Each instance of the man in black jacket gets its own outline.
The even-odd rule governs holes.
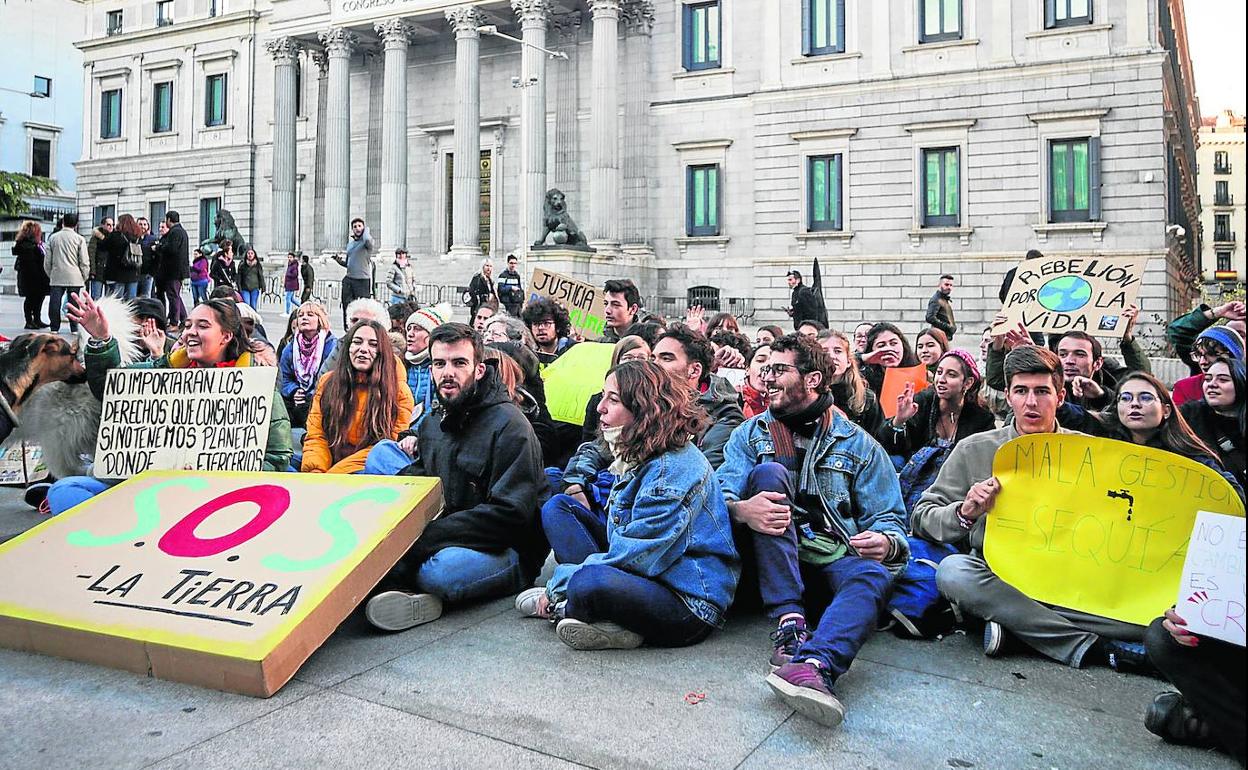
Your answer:
[[[944,332],[948,339],[952,340],[957,328],[951,301],[951,293],[954,286],[955,278],[950,274],[944,274],[940,276],[937,290],[929,300],[926,311],[925,320],[928,325]]]
[[[532,584],[549,551],[537,515],[546,495],[547,482],[543,473],[539,443],[523,412],[511,401],[494,366],[485,362],[481,338],[465,324],[451,323],[436,327],[430,336],[431,374],[444,413],[420,422],[416,460],[399,474],[436,476],[442,481],[443,513],[428,525],[419,539],[382,583],[394,588],[377,594],[366,603],[365,618],[382,630],[399,631],[439,618],[443,604],[513,594]]]
[[[169,230],[152,246],[156,259],[156,280],[164,302],[168,325],[177,328],[188,316],[181,296],[184,281],[189,277],[189,240],[185,229],[181,226],[179,213],[173,209],[166,213],[165,222]]]
[[[827,313],[818,294],[819,288],[805,286],[800,272],[796,270],[790,270],[786,275],[788,285],[792,289],[791,306],[788,311],[793,320],[795,330],[799,328],[803,322],[811,320],[819,322],[823,327],[827,329]]]

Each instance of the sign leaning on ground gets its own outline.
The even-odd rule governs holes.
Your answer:
[[[1121,313],[1137,299],[1148,257],[1078,257],[1062,256],[1025,260],[1018,265],[1001,311],[1003,320],[994,325],[993,332],[999,334],[1023,324],[1029,332],[1058,333],[1081,331],[1093,336],[1122,337],[1127,323]]]
[[[1182,573],[1175,612],[1186,621],[1188,630],[1200,636],[1210,636],[1245,647],[1245,561],[1246,531],[1244,518],[1200,511],[1196,520]]]
[[[226,470],[258,471],[262,469],[277,371],[272,367],[206,369],[115,369],[107,373],[94,465],[95,476],[104,479],[126,479],[148,470]]]
[[[986,520],[984,558],[1000,578],[1036,601],[1146,626],[1173,603],[1198,510],[1209,510],[1243,518],[1245,508],[1229,483],[1219,474],[1196,462],[1170,452],[1103,438],[1048,433],[1025,435],[1004,444],[995,455],[992,473],[1001,481],[1001,490]]]
[[[605,299],[600,288],[559,273],[552,272],[539,268],[534,268],[528,293],[530,300],[539,297],[549,297],[568,310],[573,331],[579,333],[586,339],[593,339],[602,336],[605,326]]]
[[[156,470],[131,479],[0,545],[0,646],[58,656],[247,695],[267,697],[279,690],[415,541],[441,507],[441,484],[436,478],[266,473],[215,473]]]

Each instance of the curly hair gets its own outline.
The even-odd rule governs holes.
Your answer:
[[[399,377],[394,349],[387,330],[382,324],[372,320],[360,320],[345,333],[341,344],[344,348],[321,391],[322,430],[335,463],[360,449],[391,437],[399,408],[398,399]],[[352,363],[349,346],[358,331],[365,327],[372,328],[377,340],[377,355],[369,372],[357,372]],[[363,424],[363,436],[358,444],[349,444],[347,434],[356,409],[356,400],[361,390],[366,394],[367,402]]]
[[[735,332],[725,328],[721,328],[710,336],[710,341],[714,346],[721,347],[729,347],[738,351],[748,360],[751,354],[751,346],[748,338],[738,332]]]
[[[817,371],[823,375],[815,390],[820,396],[828,391],[831,381],[832,364],[827,352],[817,341],[795,333],[790,333],[774,340],[770,346],[773,353],[782,352],[794,352],[794,364],[801,376]]]
[[[705,411],[698,407],[688,386],[678,380],[657,364],[649,361],[628,361],[611,369],[606,376],[615,378],[616,387],[621,403],[634,416],[634,421],[623,430],[619,443],[614,447],[620,458],[631,463],[641,463],[665,453],[680,449],[689,444],[693,435],[701,435],[708,421]]]
[[[896,325],[886,322],[878,322],[873,325],[867,334],[866,353],[870,353],[877,338],[884,333],[891,333],[898,337],[902,350],[902,357],[896,366],[900,367],[910,367],[917,366],[919,362],[913,351],[912,347],[907,338]]]
[[[571,333],[570,315],[567,309],[549,297],[540,296],[534,299],[525,306],[521,313],[521,319],[531,330],[534,325],[547,320],[553,321],[557,338],[569,337]]]
[[[658,341],[673,339],[679,343],[686,358],[689,363],[698,363],[701,367],[700,382],[705,382],[709,379],[714,358],[714,348],[706,337],[683,324],[673,324],[658,336]]]

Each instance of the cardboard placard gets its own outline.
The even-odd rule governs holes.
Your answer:
[[[1127,324],[1121,313],[1137,299],[1147,261],[1147,256],[1123,257],[1076,257],[1062,256],[1025,260],[1018,265],[1001,311],[1004,320],[993,326],[993,334],[1002,334],[1022,323],[1029,332],[1058,333],[1082,331],[1095,336],[1122,338]]]
[[[600,288],[559,273],[548,271],[539,267],[533,269],[528,295],[531,300],[538,297],[550,297],[569,311],[572,329],[586,340],[595,339],[604,334],[605,322],[605,298]]]
[[[572,347],[542,371],[545,387],[548,410],[554,420],[583,426],[585,410],[590,398],[601,391],[606,374],[609,370],[614,345],[606,343],[584,342]]]
[[[1173,603],[1197,511],[1210,510],[1242,517],[1245,509],[1231,485],[1215,471],[1180,455],[1130,443],[1081,435],[1045,433],[1020,436],[1002,446],[994,456],[993,471],[1002,487],[987,518],[983,556],[997,576],[1036,601],[1145,626]]]
[[[43,461],[43,450],[40,445],[23,442],[17,442],[5,448],[0,456],[0,485],[25,486],[31,483],[46,480],[49,476],[49,472]]]
[[[928,372],[925,365],[920,364],[912,367],[893,367],[884,369],[884,378],[879,397],[880,406],[885,417],[889,419],[893,418],[897,412],[897,399],[904,391],[906,384],[913,384],[915,394],[929,387]]]
[[[0,546],[0,645],[130,670],[161,678],[262,697],[274,694],[403,555],[441,508],[441,488],[437,478],[309,474],[155,471],[130,479]]]
[[[720,368],[714,373],[726,380],[735,388],[739,391],[743,387],[747,380],[748,372],[746,369]]]
[[[1209,636],[1245,647],[1245,543],[1246,531],[1244,518],[1200,511],[1197,516],[1182,572],[1175,612],[1186,621],[1188,630],[1200,636]]]
[[[107,373],[93,472],[100,479],[126,479],[148,470],[254,471],[262,470],[277,371],[273,366],[211,369],[114,369]]]

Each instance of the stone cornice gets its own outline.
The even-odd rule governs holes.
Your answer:
[[[329,56],[336,56],[349,57],[359,42],[358,36],[346,28],[335,27],[318,33],[318,38],[326,50]]]

